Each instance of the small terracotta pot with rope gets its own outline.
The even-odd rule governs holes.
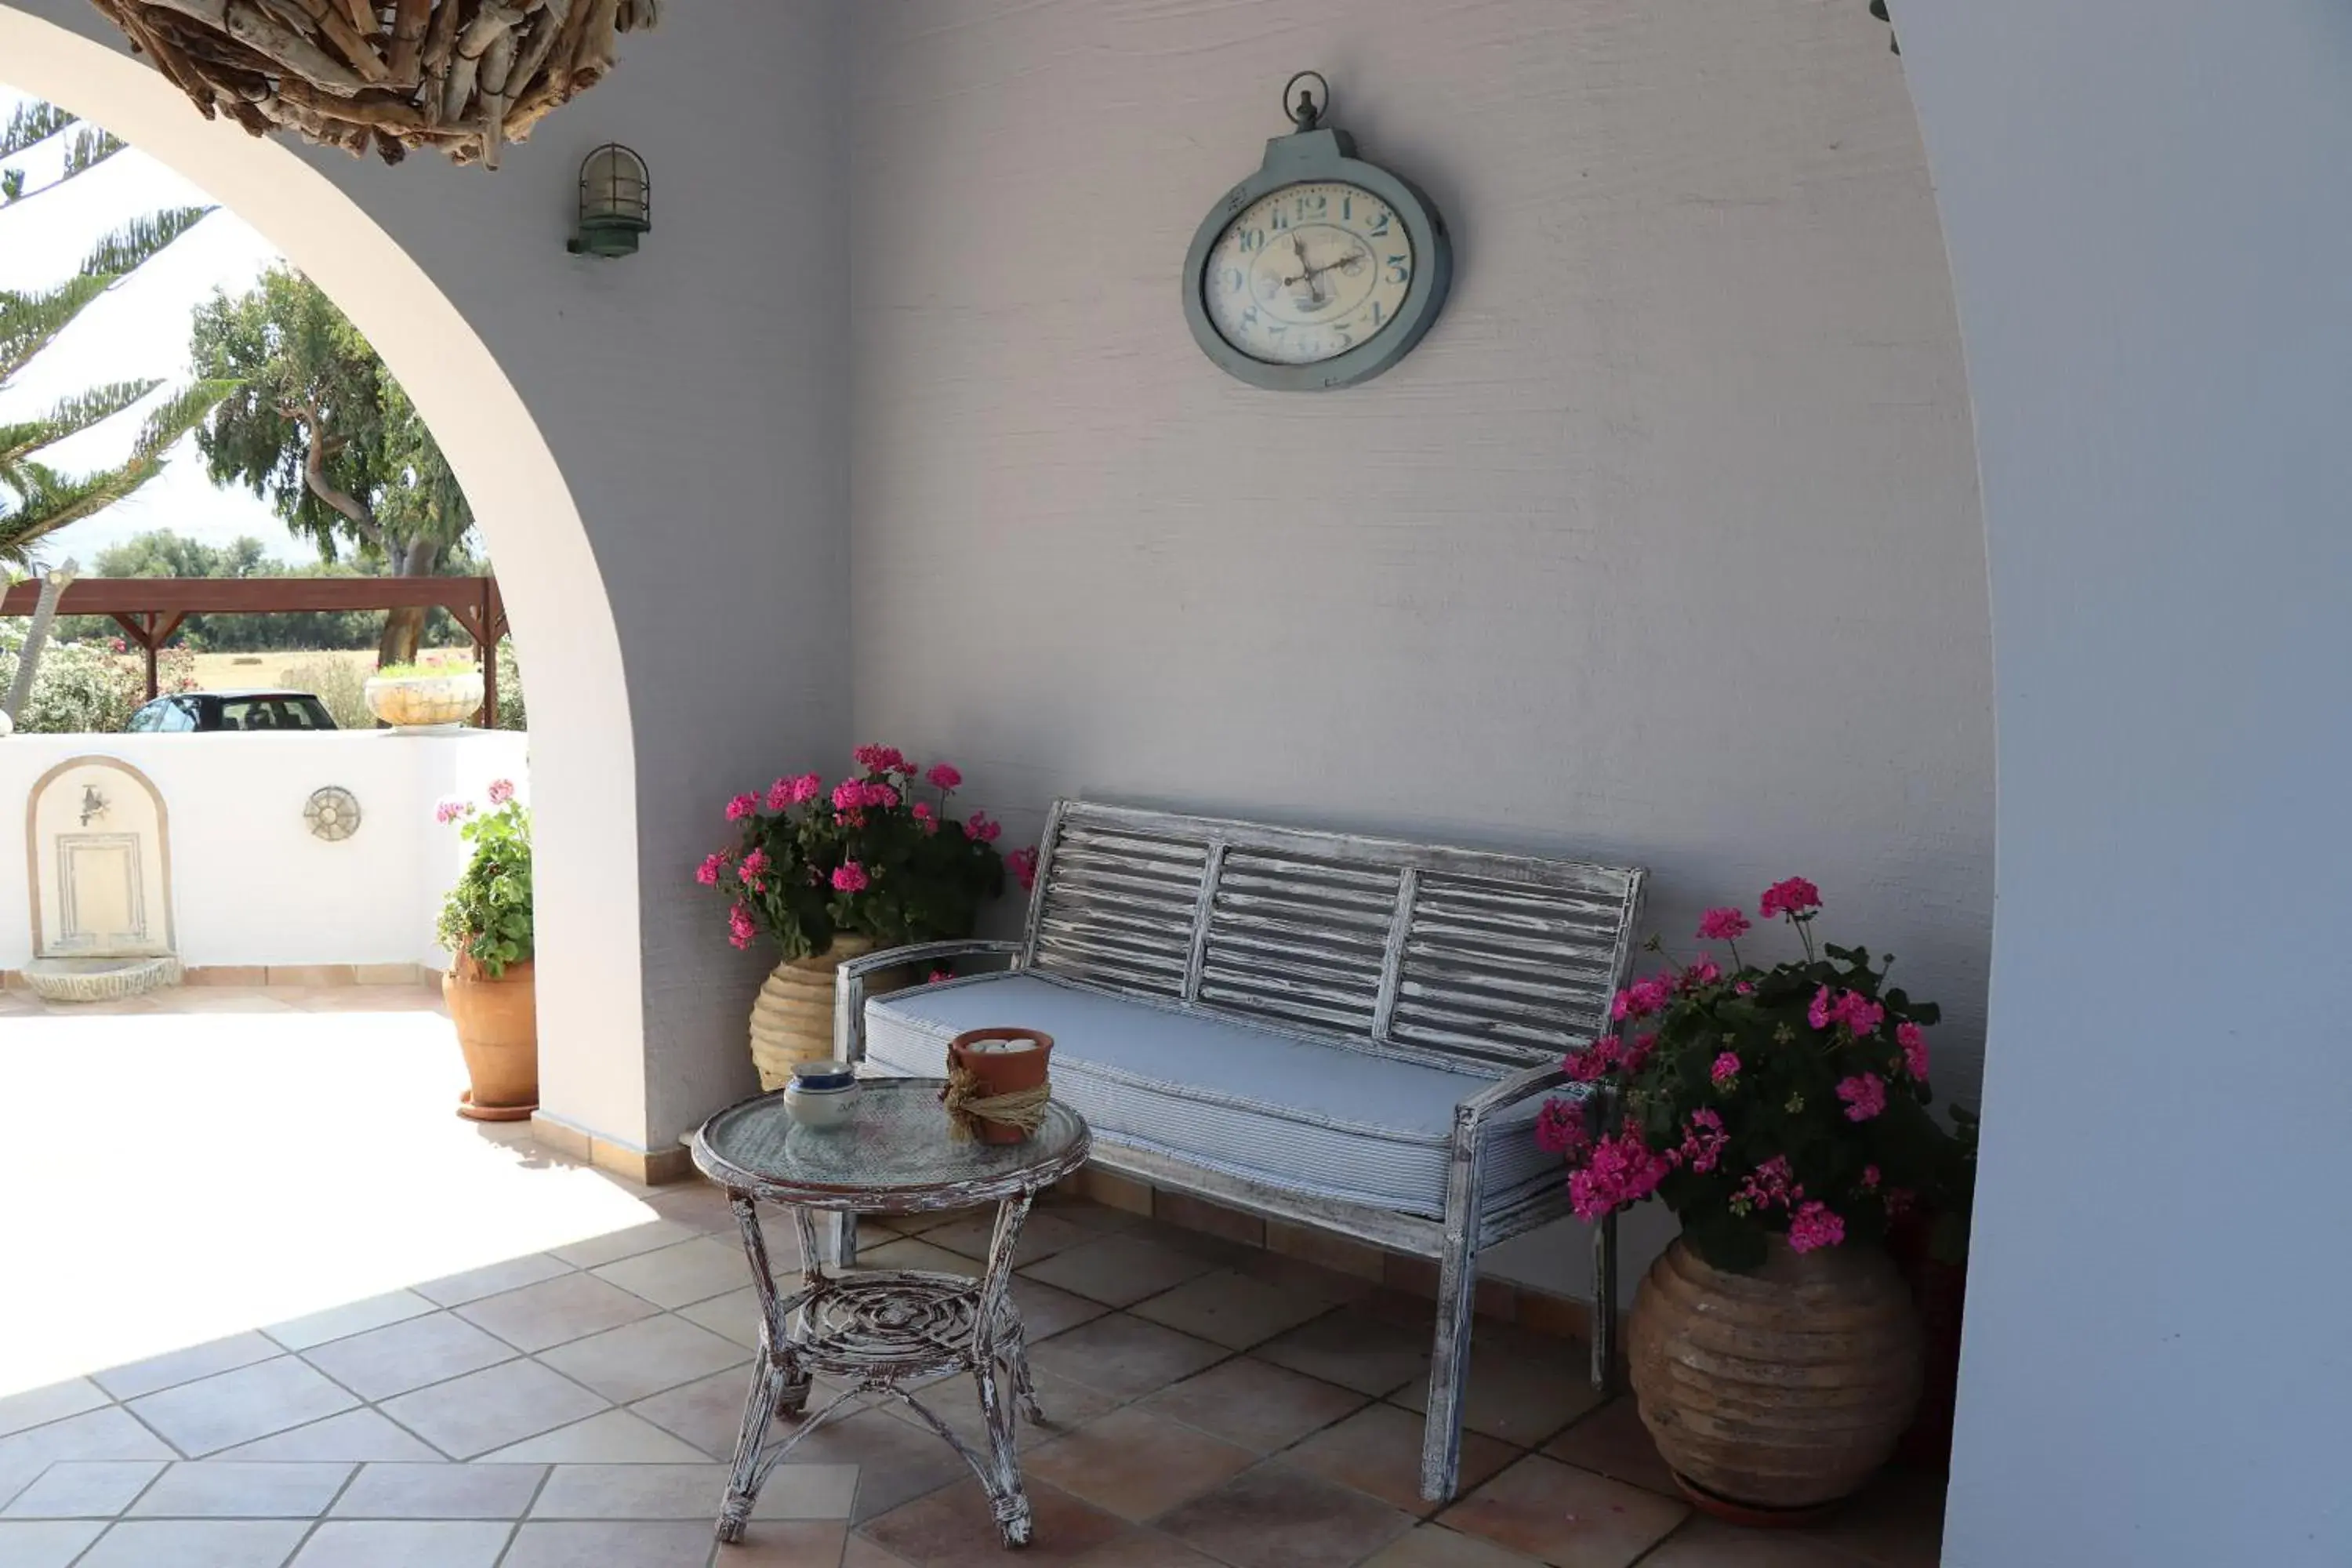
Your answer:
[[[1024,1141],[1041,1125],[1051,1099],[1049,1059],[1054,1039],[1039,1031],[1017,1027],[992,1027],[964,1031],[948,1044],[948,1086],[941,1093],[954,1140],[1008,1145]]]

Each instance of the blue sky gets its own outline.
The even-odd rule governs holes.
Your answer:
[[[100,383],[154,376],[177,384],[188,378],[188,313],[217,288],[240,292],[279,255],[233,213],[218,210],[86,311],[0,395],[0,421],[37,413],[64,396]],[[0,208],[0,289],[51,286],[68,277],[95,239],[133,216],[165,206],[211,204],[205,194],[133,147],[58,189]],[[220,544],[244,534],[258,539],[272,554],[295,563],[315,560],[315,551],[292,540],[265,503],[242,490],[215,489],[191,438],[174,450],[163,474],[122,503],[49,537],[41,553],[51,563],[73,557],[89,568],[100,550],[140,533],[163,528]],[[41,460],[68,472],[104,467],[126,456],[142,418],[144,405],[44,452]],[[55,174],[60,147],[51,142],[11,163],[27,173],[27,188],[36,190]],[[28,100],[0,84],[0,122]]]

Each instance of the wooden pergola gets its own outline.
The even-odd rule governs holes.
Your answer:
[[[496,578],[490,576],[320,578],[278,577],[209,579],[156,578],[77,578],[63,588],[55,609],[58,616],[106,616],[144,653],[146,695],[158,696],[157,654],[190,614],[257,614],[439,607],[446,610],[475,642],[486,684],[481,725],[494,729],[498,715],[496,645],[509,628]],[[14,584],[0,598],[0,615],[32,615],[43,584],[36,578]]]

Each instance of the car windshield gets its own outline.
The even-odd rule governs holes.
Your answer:
[[[225,731],[331,730],[336,727],[321,703],[315,698],[298,694],[247,698],[226,699],[221,703],[220,729]]]

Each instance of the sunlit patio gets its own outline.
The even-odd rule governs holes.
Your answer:
[[[961,1461],[900,1406],[863,1411],[810,1438],[763,1491],[744,1544],[716,1548],[711,1534],[758,1331],[740,1247],[723,1195],[703,1183],[646,1189],[533,1143],[525,1126],[480,1127],[448,1113],[464,1078],[438,999],[425,987],[187,987],[100,1008],[0,996],[0,1102],[72,1110],[18,1121],[18,1168],[49,1173],[37,1199],[0,1208],[0,1255],[35,1261],[0,1352],[0,1558],[13,1568],[275,1564],[876,1568],[1001,1561],[980,1492]],[[1016,1285],[1048,1424],[1023,1434],[1040,1537],[1026,1560],[1100,1568],[1611,1568],[1769,1563],[1781,1568],[1906,1568],[1935,1562],[1941,1479],[1896,1472],[1829,1525],[1763,1540],[1689,1514],[1625,1402],[1599,1403],[1580,1374],[1580,1346],[1506,1321],[1480,1325],[1460,1501],[1442,1509],[1417,1495],[1429,1302],[1405,1290],[1056,1192],[1027,1227]],[[940,1214],[868,1230],[861,1265],[976,1273],[989,1237],[984,1218]],[[976,1433],[979,1410],[968,1386],[933,1401],[958,1429]],[[773,1223],[769,1244],[790,1262],[791,1226]]]

